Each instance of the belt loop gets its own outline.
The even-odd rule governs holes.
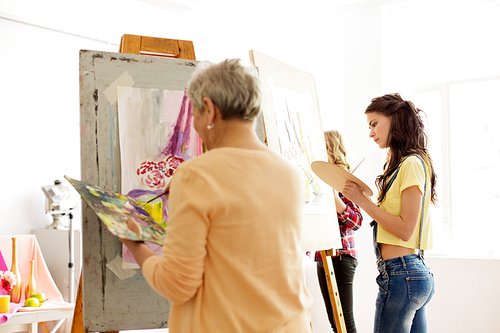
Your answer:
[[[400,259],[402,263],[404,269],[406,269],[406,265],[405,258],[404,257],[400,257]]]

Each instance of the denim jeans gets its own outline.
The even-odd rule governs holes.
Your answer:
[[[376,231],[377,227],[375,224],[374,229],[375,251],[378,260],[377,263],[379,274],[376,280],[379,287],[379,291],[376,303],[374,333],[427,333],[426,306],[430,301],[434,293],[434,279],[433,275],[421,256],[414,254],[387,260],[381,258],[380,251],[376,242]]]
[[[415,254],[379,262],[378,267],[380,273],[377,278],[377,282],[379,286],[379,291],[376,303],[376,308],[374,333],[404,333],[408,332],[415,333],[423,333],[427,332],[426,308],[434,293],[434,279],[432,274],[421,258]]]
[[[353,306],[353,283],[355,271],[358,264],[358,260],[349,255],[341,255],[332,258],[333,267],[343,314],[347,333],[355,333],[357,332],[354,319]],[[317,271],[318,279],[325,305],[326,310],[333,332],[339,332],[336,328],[331,301],[325,274],[324,266],[322,261],[317,261]]]

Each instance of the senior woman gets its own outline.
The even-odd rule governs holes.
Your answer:
[[[224,332],[312,332],[309,317],[312,299],[303,282],[302,273],[300,241],[302,213],[304,200],[302,185],[298,171],[279,155],[269,150],[257,137],[254,130],[254,120],[260,110],[261,94],[260,82],[253,68],[242,66],[238,58],[215,64],[201,63],[189,82],[188,96],[192,103],[193,125],[208,149],[205,154],[185,162],[176,170],[169,186],[169,220],[161,257],[154,254],[143,243],[122,239],[132,252],[149,284],[172,303],[169,322],[169,333]]]

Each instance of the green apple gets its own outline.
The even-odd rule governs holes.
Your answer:
[[[29,298],[25,300],[25,306],[28,307],[38,307],[40,305],[40,301],[36,298]]]
[[[31,298],[35,298],[39,300],[39,306],[41,306],[46,299],[45,298],[45,294],[43,293],[35,293],[31,295]]]

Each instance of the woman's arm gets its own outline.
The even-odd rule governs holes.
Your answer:
[[[334,194],[336,210],[338,214],[342,214],[346,209],[347,207],[346,205],[341,199],[338,195],[338,193],[334,190],[333,189]]]
[[[344,196],[339,191],[338,195],[344,204],[346,208],[342,213],[337,213],[339,224],[344,226],[346,228],[350,229],[354,231],[358,230],[361,227],[363,219],[360,208],[354,203]]]
[[[120,241],[128,247],[138,265],[142,268],[144,261],[151,256],[157,255],[149,249],[144,243],[145,242],[138,241],[134,241],[126,239],[120,239]]]
[[[417,226],[422,202],[422,194],[416,185],[409,187],[402,191],[401,208],[401,213],[399,216],[388,213],[383,210],[362,194],[360,187],[353,182],[347,181],[344,186],[342,193],[345,197],[355,203],[360,207],[386,230],[404,241],[408,241],[413,235]]]
[[[127,246],[137,263],[142,269],[143,264],[145,260],[151,256],[157,255],[152,251],[141,241],[134,241],[132,240],[119,238],[120,241]],[[140,230],[138,224],[134,221],[132,217],[127,218],[127,222],[129,229],[139,234]]]

